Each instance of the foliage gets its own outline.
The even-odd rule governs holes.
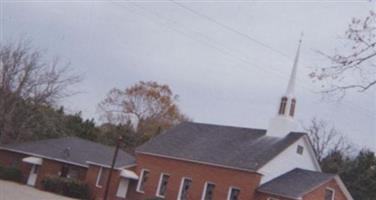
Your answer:
[[[374,75],[376,72],[375,68],[376,50],[376,14],[374,11],[370,11],[368,15],[363,19],[353,18],[345,34],[345,43],[343,48],[339,51],[337,50],[332,56],[322,52],[318,52],[330,60],[332,64],[327,67],[318,67],[309,75],[315,80],[319,80],[323,85],[325,93],[344,95],[347,90],[356,90],[360,92],[363,92],[376,85],[376,79]]]
[[[80,181],[73,179],[66,178],[55,176],[50,176],[45,178],[42,182],[42,183],[44,190],[52,192],[66,196],[74,198],[87,199],[91,198],[90,197],[89,187],[84,183]]]
[[[21,182],[23,178],[21,171],[19,169],[12,167],[6,167],[0,166],[0,179],[12,181],[17,182]]]
[[[79,81],[79,77],[70,73],[68,67],[60,66],[57,61],[47,63],[41,52],[31,48],[29,44],[25,42],[21,42],[17,44],[0,44],[0,138],[0,143],[18,142],[30,139],[39,128],[51,130],[55,130],[55,118],[50,116],[51,112],[51,108],[57,100],[70,94],[67,88]],[[45,132],[42,134],[49,134]]]
[[[133,150],[138,146],[142,144],[150,139],[150,136],[140,134],[136,132],[130,122],[126,123],[128,124],[122,124],[116,125],[108,123],[104,124],[102,124],[99,128],[99,134],[97,138],[97,141],[107,145],[115,145],[118,137],[120,136],[123,138],[123,142],[121,146],[122,149],[127,151],[133,154]]]
[[[313,118],[308,125],[304,127],[305,131],[307,132],[313,147],[315,151],[317,160],[321,163],[323,158],[330,152],[339,152],[348,153],[352,149],[350,145],[342,134],[342,133],[338,131],[335,127],[330,126],[328,122],[324,120],[320,120]]]
[[[163,85],[156,82],[144,82],[143,81],[123,90],[116,88],[113,89],[108,93],[106,98],[98,105],[102,113],[102,117],[108,122],[116,124],[124,124],[130,122],[136,128],[138,133],[145,135],[154,135],[183,121],[188,119],[183,115],[178,107],[177,102],[178,97],[172,91],[168,85]]]
[[[374,153],[368,150],[363,150],[355,157],[350,157],[339,151],[334,151],[329,154],[323,160],[321,164],[323,172],[333,173],[337,173],[342,179],[355,200],[372,200],[376,199],[376,157]]]

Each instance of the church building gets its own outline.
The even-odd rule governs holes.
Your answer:
[[[298,47],[286,93],[281,97],[279,107],[274,118],[267,129],[259,129],[227,126],[190,122],[185,122],[166,131],[137,148],[134,157],[124,152],[119,152],[110,186],[109,200],[155,200],[159,199],[172,200],[353,200],[350,194],[338,175],[323,173],[315,156],[314,150],[307,134],[297,131],[297,124],[294,118],[296,112],[297,100],[294,93],[301,42]],[[74,178],[86,182],[91,190],[93,199],[102,200],[104,188],[109,172],[113,149],[88,141],[76,138],[44,140],[5,146],[0,146],[0,165],[14,166],[20,168],[24,175],[26,184],[42,189],[43,178],[52,175]]]
[[[341,180],[337,175],[322,173],[309,139],[306,133],[296,132],[297,124],[294,119],[297,101],[294,93],[301,42],[300,41],[286,92],[281,98],[276,117],[271,120],[270,125],[267,130],[187,122],[179,125],[154,138],[136,150],[136,169],[139,179],[134,189],[129,192],[129,199],[140,200],[147,198],[157,197],[161,199],[175,200],[352,200],[351,196]]]

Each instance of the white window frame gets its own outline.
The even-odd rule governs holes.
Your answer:
[[[231,191],[234,189],[236,189],[240,191],[241,191],[240,188],[232,186],[230,186],[228,192],[227,200],[230,200],[231,195]]]
[[[159,180],[157,189],[156,194],[157,197],[161,198],[165,198],[166,197],[159,194],[160,192],[162,182],[163,176],[167,176],[170,177],[170,174],[166,173],[161,173]]]
[[[100,167],[100,168],[97,175],[96,183],[96,187],[101,188],[102,188],[102,185],[99,185],[99,182],[102,175],[103,167]]]
[[[147,169],[142,169],[140,173],[139,180],[137,186],[136,191],[140,193],[145,193],[145,192],[140,190],[141,185],[141,181],[142,182],[144,177],[144,173],[145,171],[150,173],[151,172]]]
[[[333,192],[333,194],[331,200],[334,200],[335,198],[335,189],[328,187],[326,187],[326,190],[329,190]]]
[[[203,189],[201,200],[204,200],[207,188],[208,184],[210,184],[217,185],[215,183],[208,181],[206,181],[204,187],[204,191]]]
[[[186,179],[189,180],[191,180],[192,183],[192,178],[188,177],[183,177],[181,180],[179,191],[177,198],[177,200],[180,200],[181,198],[182,191],[184,182]]]

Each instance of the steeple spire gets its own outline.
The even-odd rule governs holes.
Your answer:
[[[287,88],[286,93],[285,95],[289,97],[293,97],[294,95],[295,89],[296,77],[298,65],[300,53],[300,49],[302,41],[303,34],[302,34],[300,39],[299,42],[296,54],[294,61],[293,67],[288,84]]]
[[[298,46],[291,73],[286,92],[282,97],[280,101],[277,117],[273,118],[268,129],[267,134],[274,136],[278,136],[279,137],[287,135],[289,132],[293,131],[297,128],[297,124],[294,120],[295,110],[296,106],[295,89],[296,79],[298,67],[298,63],[300,54],[300,50],[302,41],[302,38],[300,38]]]

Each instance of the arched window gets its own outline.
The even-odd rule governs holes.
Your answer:
[[[291,117],[293,117],[295,112],[295,110],[296,100],[294,99],[292,99],[290,110],[290,113],[289,113]]]
[[[279,112],[280,115],[286,114],[285,113],[287,102],[287,97],[283,97],[281,100],[281,101]]]

